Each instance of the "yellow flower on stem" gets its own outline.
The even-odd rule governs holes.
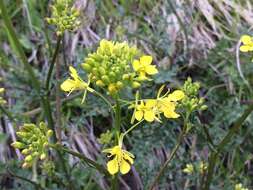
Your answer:
[[[70,92],[67,94],[70,95],[73,91],[78,90],[85,90],[84,95],[82,101],[83,102],[86,96],[88,90],[91,93],[95,91],[93,89],[89,87],[89,82],[87,83],[82,80],[79,76],[76,70],[71,66],[69,68],[71,78],[69,78],[62,83],[61,85],[61,89],[66,92]]]
[[[176,113],[176,109],[177,101],[179,101],[183,99],[185,95],[183,91],[179,90],[175,90],[175,91],[169,94],[169,91],[163,95],[161,98],[160,95],[161,93],[164,88],[164,86],[162,86],[159,90],[158,92],[157,99],[158,108],[160,112],[164,113],[164,116],[167,118],[178,118],[180,115]]]
[[[145,75],[153,75],[158,73],[158,69],[157,71],[156,66],[151,64],[152,62],[152,56],[149,56],[145,55],[140,58],[140,60],[134,60],[132,64],[134,71],[136,71],[139,75],[137,79],[141,81],[146,80],[148,80],[148,77]]]
[[[253,38],[251,36],[247,35],[243,35],[241,38],[241,42],[244,44],[240,46],[240,51],[242,52],[246,52],[253,51]]]
[[[143,100],[140,101],[140,104],[135,105],[135,107],[134,118],[139,121],[140,121],[144,118],[145,120],[149,122],[153,122],[155,120],[160,121],[158,117],[156,116],[157,114],[157,109],[156,104],[157,106],[157,101],[153,99],[149,99],[145,101],[145,104]]]
[[[118,143],[120,144],[111,148],[103,150],[104,153],[108,153],[111,154],[107,157],[113,157],[113,159],[108,162],[107,165],[107,169],[110,174],[113,175],[119,172],[119,171],[123,174],[125,174],[129,172],[131,168],[131,166],[134,162],[134,155],[127,151],[122,149],[122,143]]]

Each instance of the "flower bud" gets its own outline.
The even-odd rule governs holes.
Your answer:
[[[96,85],[100,87],[104,87],[105,85],[102,80],[98,80],[97,82],[96,80]]]
[[[25,157],[25,162],[29,162],[28,163],[32,161],[33,159],[34,158],[30,155],[29,155]]]
[[[17,141],[13,143],[10,145],[17,149],[20,149],[25,148],[25,144],[24,144],[20,142]]]
[[[46,155],[47,154],[43,153],[40,155],[40,159],[43,160],[46,158]]]
[[[48,137],[46,138],[50,138],[53,134],[53,131],[52,130],[48,130],[46,136]]]
[[[142,85],[138,82],[134,81],[132,84],[132,88],[138,88]]]
[[[91,66],[89,64],[85,63],[84,63],[80,65],[82,66],[82,67],[85,71],[90,72],[91,70]]]

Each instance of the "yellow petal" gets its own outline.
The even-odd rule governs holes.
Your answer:
[[[174,92],[168,95],[168,99],[171,101],[178,101],[184,98],[185,95],[183,91],[179,90],[175,90]]]
[[[128,161],[132,164],[134,163],[134,159],[133,161],[134,155],[133,156],[130,152],[123,150],[124,154],[123,158]]]
[[[120,172],[123,174],[125,174],[129,172],[131,168],[130,164],[125,160],[123,158],[122,161],[120,165]]]
[[[155,119],[155,113],[152,111],[145,111],[144,115],[144,119],[149,122],[153,122]]]
[[[145,70],[147,74],[152,75],[159,73],[158,72],[158,70],[157,70],[155,65],[149,65],[145,67]]]
[[[150,99],[146,101],[146,107],[148,108],[152,108],[156,106],[157,101],[153,99]]]
[[[244,35],[241,37],[241,41],[244,43],[242,44],[251,44],[252,42],[252,37],[248,35]]]
[[[107,165],[108,172],[112,175],[116,174],[119,170],[119,168],[118,163],[116,158],[114,158],[114,159],[108,162]]]
[[[142,56],[140,59],[141,66],[142,65],[150,65],[152,62],[152,56],[150,56],[144,55],[146,56]]]
[[[181,116],[174,111],[170,110],[166,110],[165,112],[164,110],[164,116],[167,118],[177,118]]]
[[[74,80],[75,78],[75,80],[79,78],[78,74],[75,68],[71,66],[69,66],[69,69],[71,77],[73,77]]]
[[[136,111],[134,115],[135,115],[136,120],[141,121],[141,120],[143,117],[143,112],[141,111]]]
[[[72,88],[75,88],[75,81],[71,79],[68,79],[64,81],[61,85],[61,89],[66,92],[68,92],[74,89]]]
[[[253,51],[253,46],[246,45],[242,45],[241,47],[240,45],[240,51],[242,52],[246,52]]]
[[[132,64],[134,70],[137,71],[139,70],[141,66],[139,61],[138,60],[134,60]]]

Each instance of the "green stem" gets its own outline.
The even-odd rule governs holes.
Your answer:
[[[50,81],[52,74],[55,63],[60,49],[61,39],[62,41],[62,36],[58,36],[57,38],[57,42],[55,50],[53,56],[48,72],[46,80],[46,84],[45,85],[46,91],[49,91],[50,85]]]
[[[143,121],[144,121],[143,118],[142,120],[138,122],[131,127],[125,132],[123,133],[122,138],[136,127]]]
[[[90,159],[83,155],[79,153],[66,148],[59,144],[55,145],[54,144],[50,144],[49,146],[54,149],[59,151],[63,151],[64,152],[72,155],[81,159],[86,163],[91,166],[97,169],[98,171],[107,176],[109,176],[109,174],[105,168],[101,165]]]
[[[116,101],[115,118],[114,122],[115,138],[115,143],[117,146],[120,140],[120,134],[121,126],[120,128],[121,120],[121,109],[119,100],[117,97]],[[117,174],[113,176],[112,177],[112,190],[117,190],[119,189],[119,185],[118,174]]]
[[[243,113],[235,122],[233,126],[231,127],[226,135],[218,145],[216,149],[218,151],[216,152],[212,152],[210,156],[208,167],[208,171],[207,176],[205,182],[204,190],[209,190],[210,186],[213,176],[216,161],[220,152],[224,150],[223,149],[230,141],[233,136],[240,128],[242,124],[251,113],[253,110],[253,105],[250,105]]]
[[[153,182],[152,182],[150,187],[149,190],[153,190],[160,179],[164,173],[166,168],[169,164],[176,154],[176,153],[178,150],[182,142],[187,131],[187,129],[188,115],[184,120],[184,126],[178,138],[177,142],[175,146],[170,154],[170,155],[163,165],[160,169]]]

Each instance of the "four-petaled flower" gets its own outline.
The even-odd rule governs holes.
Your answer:
[[[158,70],[157,70],[155,65],[151,65],[152,61],[152,56],[148,56],[147,55],[140,57],[140,60],[134,60],[132,64],[134,71],[135,71],[140,75],[136,78],[141,81],[146,80],[148,80],[148,77],[145,75],[153,75],[158,73]]]
[[[69,78],[62,83],[61,85],[61,89],[66,92],[70,92],[69,93],[68,95],[72,93],[73,91],[78,90],[85,90],[84,96],[82,102],[84,101],[87,91],[91,92],[91,93],[95,91],[93,89],[89,87],[89,82],[87,83],[82,80],[79,76],[76,70],[71,66],[69,68],[71,78]]]
[[[115,146],[112,148],[103,150],[103,152],[111,154],[108,156],[114,158],[108,162],[107,165],[107,169],[110,174],[113,175],[119,172],[119,171],[123,174],[125,174],[129,172],[131,168],[131,166],[134,162],[134,155],[127,151],[122,149],[122,145],[120,142],[119,145]]]
[[[136,120],[140,121],[144,118],[145,120],[149,122],[154,122],[152,121],[156,120],[160,121],[159,120],[156,116],[157,112],[157,106],[156,108],[157,103],[156,100],[152,99],[148,99],[150,100],[146,100],[144,104],[144,101],[142,100],[141,99],[140,104],[135,105],[135,109],[134,116]]]
[[[240,46],[240,51],[245,52],[253,51],[253,37],[252,37],[248,35],[243,35],[241,38],[241,42],[244,44]]]
[[[176,109],[177,101],[179,101],[183,99],[184,97],[185,96],[183,91],[179,90],[176,90],[170,94],[168,94],[168,96],[159,97],[159,95],[158,94],[157,100],[158,110],[163,113],[166,118],[178,118],[180,115],[176,113]]]

